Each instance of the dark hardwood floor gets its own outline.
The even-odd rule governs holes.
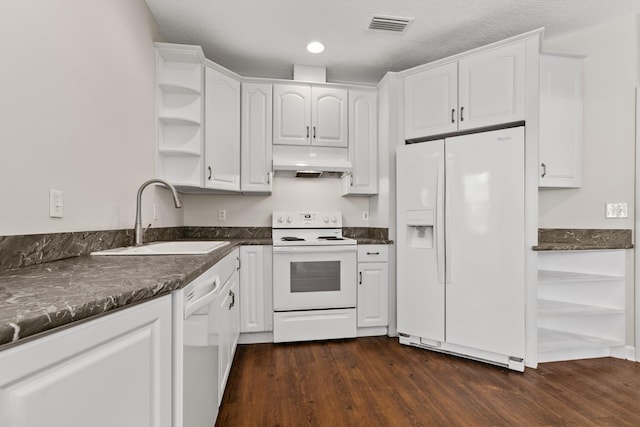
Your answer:
[[[524,374],[482,363],[401,345],[393,338],[374,337],[347,340],[304,343],[243,345],[238,347],[216,426],[331,426],[640,426],[640,363],[608,358],[541,364],[537,370],[527,369]]]

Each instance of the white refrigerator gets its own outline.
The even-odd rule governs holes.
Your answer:
[[[525,346],[524,307],[525,281],[524,267],[525,255],[524,203],[525,181],[524,126],[400,146],[397,150],[397,320],[400,343],[461,355],[523,371]]]

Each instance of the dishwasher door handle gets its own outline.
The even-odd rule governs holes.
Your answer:
[[[219,282],[219,277],[214,278],[214,284],[213,289],[204,295],[190,303],[185,306],[184,311],[184,319],[186,319],[194,313],[213,302],[217,295],[218,288]]]

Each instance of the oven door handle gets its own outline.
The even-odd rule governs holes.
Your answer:
[[[349,246],[301,246],[273,247],[273,252],[283,254],[299,254],[322,253],[346,253],[357,252],[357,245],[351,245]]]

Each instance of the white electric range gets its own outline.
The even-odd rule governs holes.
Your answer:
[[[342,216],[340,211],[274,211],[273,216],[273,258],[274,342],[300,341],[345,338],[351,338],[356,336],[357,267],[356,263],[357,241],[342,236]]]

